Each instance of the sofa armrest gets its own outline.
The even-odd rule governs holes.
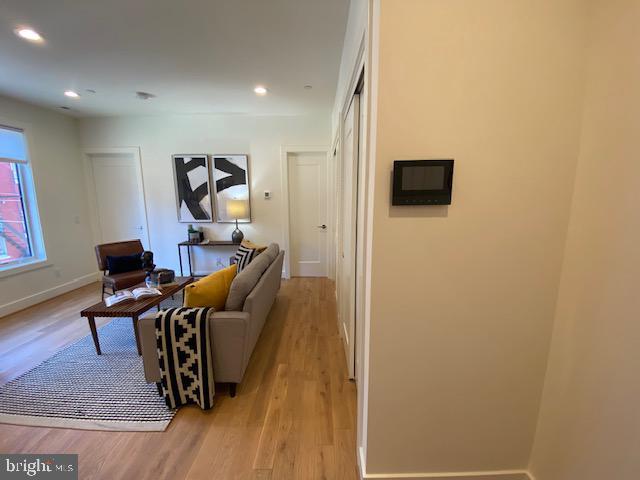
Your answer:
[[[213,313],[210,324],[210,338],[212,342],[213,351],[214,379],[218,382],[227,382],[240,383],[250,358],[252,351],[250,343],[250,326],[251,318],[249,312],[229,311],[218,311]]]
[[[210,322],[210,338],[213,343],[214,380],[218,382],[240,382],[250,358],[252,349],[249,340],[249,334],[250,314],[246,312],[234,312],[221,311],[213,313]],[[161,378],[159,367],[155,331],[155,324],[156,312],[150,312],[139,318],[138,329],[140,337],[145,377],[148,383],[160,382]]]
[[[139,318],[138,325],[138,330],[141,346],[145,377],[148,383],[160,382],[161,378],[159,367],[155,329],[155,324],[156,312],[148,312]]]

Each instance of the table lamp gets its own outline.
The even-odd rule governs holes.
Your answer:
[[[238,219],[245,218],[248,216],[248,206],[246,200],[234,200],[227,200],[226,207],[227,215],[231,218],[235,218],[236,227],[232,234],[232,241],[237,244],[241,243],[244,237],[243,233],[239,230],[238,225]]]

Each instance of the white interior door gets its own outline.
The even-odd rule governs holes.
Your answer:
[[[105,154],[91,153],[89,157],[95,196],[95,204],[101,243],[140,239],[145,247],[149,249],[146,214],[139,161],[138,157],[132,153]]]
[[[290,267],[292,276],[321,277],[327,276],[327,237],[328,233],[327,220],[327,184],[326,180],[327,164],[326,153],[317,152],[307,153],[289,153],[288,158],[289,204],[290,226],[290,244],[291,254]]]
[[[355,322],[356,240],[358,156],[359,128],[359,95],[354,95],[353,100],[345,117],[343,128],[343,150],[341,166],[340,224],[339,258],[338,307],[339,316],[342,326],[345,350],[350,378],[355,378]]]

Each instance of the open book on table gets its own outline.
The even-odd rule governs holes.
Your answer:
[[[105,305],[109,307],[122,302],[130,300],[138,300],[143,298],[162,295],[161,291],[156,288],[149,288],[141,287],[133,290],[132,291],[126,290],[117,291],[114,295],[110,296],[105,299]]]

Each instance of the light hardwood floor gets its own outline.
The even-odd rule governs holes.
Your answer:
[[[206,413],[195,407],[182,408],[165,432],[144,433],[126,432],[102,432],[0,425],[0,453],[79,453],[80,479],[357,479],[355,436],[356,394],[354,384],[348,380],[343,350],[337,327],[333,284],[325,279],[297,278],[285,281],[263,330],[236,398],[229,398],[223,388],[217,396],[214,408]],[[8,381],[41,362],[63,346],[89,333],[88,324],[78,314],[82,307],[90,305],[99,297],[99,285],[93,284],[0,320],[0,384]]]

